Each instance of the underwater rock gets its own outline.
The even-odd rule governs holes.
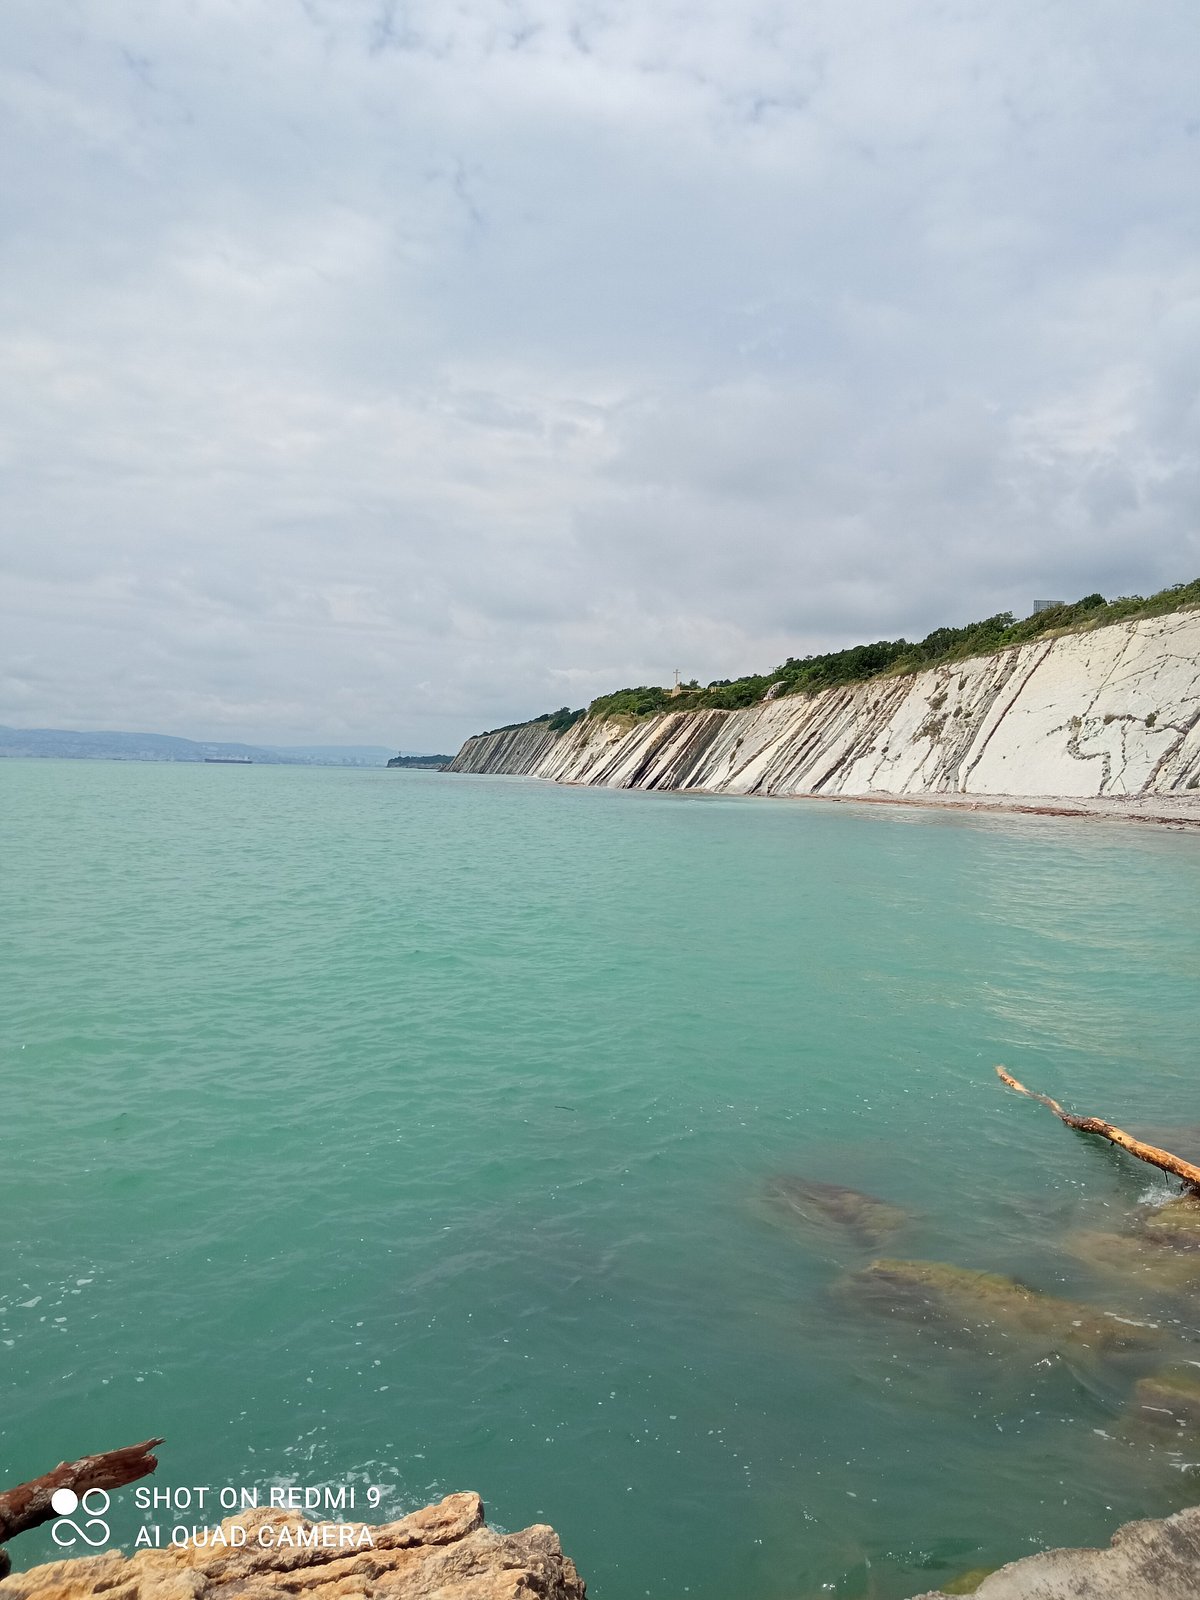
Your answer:
[[[1151,1289],[1175,1293],[1200,1289],[1200,1251],[1178,1249],[1141,1234],[1118,1234],[1087,1230],[1078,1230],[1066,1235],[1064,1246],[1071,1255],[1102,1273],[1137,1282]]]
[[[1142,1236],[1159,1244],[1172,1246],[1179,1249],[1200,1251],[1200,1196],[1182,1195],[1161,1205],[1148,1209],[1139,1220],[1138,1231]]]
[[[871,1308],[919,1322],[946,1325],[963,1332],[991,1330],[1107,1353],[1152,1348],[1162,1341],[1158,1329],[1036,1291],[1011,1278],[939,1262],[879,1259],[843,1280],[842,1291]]]
[[[1107,1549],[1057,1549],[1042,1552],[1008,1564],[985,1577],[974,1591],[978,1600],[1195,1600],[1200,1591],[1200,1507],[1193,1507],[1161,1520],[1142,1520],[1120,1526]],[[928,1591],[914,1600],[942,1600],[951,1590]]]
[[[990,1567],[972,1569],[960,1575],[946,1585],[940,1593],[943,1595],[956,1597],[976,1594],[983,1580],[997,1569]]]
[[[214,1540],[213,1529],[201,1529],[201,1538],[178,1547],[145,1549],[129,1558],[116,1551],[49,1563],[0,1580],[0,1600],[78,1600],[103,1592],[137,1600],[214,1600],[237,1595],[243,1600],[293,1600],[299,1593],[311,1600],[432,1600],[514,1600],[521,1595],[546,1600],[585,1600],[585,1587],[551,1527],[537,1525],[515,1534],[500,1534],[487,1529],[479,1495],[462,1492],[395,1522],[383,1525],[308,1523],[297,1512],[254,1510],[227,1519]]]
[[[781,1174],[769,1180],[766,1191],[769,1199],[790,1216],[808,1223],[834,1225],[868,1246],[876,1246],[908,1220],[902,1209],[867,1193],[845,1186]]]
[[[1200,1429],[1200,1368],[1193,1366],[1176,1366],[1143,1378],[1136,1384],[1133,1403],[1140,1420],[1175,1428]]]

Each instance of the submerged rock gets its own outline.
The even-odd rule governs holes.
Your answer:
[[[1134,1281],[1152,1289],[1177,1293],[1200,1288],[1200,1251],[1174,1248],[1142,1234],[1118,1234],[1087,1230],[1078,1230],[1067,1235],[1064,1244],[1070,1254],[1102,1273]]]
[[[551,1527],[537,1526],[506,1536],[487,1529],[479,1495],[463,1492],[388,1525],[308,1523],[297,1512],[254,1510],[226,1519],[214,1541],[211,1529],[201,1530],[200,1539],[177,1548],[147,1549],[127,1558],[116,1551],[41,1565],[0,1581],[0,1600],[79,1600],[105,1591],[133,1600],[288,1600],[301,1593],[310,1600],[431,1600],[514,1600],[521,1595],[546,1600],[585,1600],[585,1587]]]
[[[1143,1378],[1136,1385],[1133,1403],[1140,1420],[1175,1428],[1200,1429],[1200,1369],[1194,1366],[1176,1366]],[[1198,1574],[1198,1592],[1200,1592],[1200,1574]]]
[[[962,1574],[947,1584],[941,1592],[943,1595],[955,1597],[976,1594],[983,1580],[993,1572],[995,1568],[988,1567],[972,1569]]]
[[[992,1330],[1108,1353],[1155,1347],[1162,1339],[1157,1328],[1098,1311],[1094,1308],[1041,1293],[1006,1276],[958,1267],[949,1263],[879,1259],[844,1280],[843,1291],[871,1307],[915,1321],[941,1325],[968,1332]]]
[[[1178,1249],[1200,1251],[1200,1196],[1183,1195],[1147,1210],[1138,1222],[1138,1232],[1145,1238],[1159,1244],[1172,1246]]]
[[[978,1600],[1195,1600],[1200,1591],[1200,1507],[1190,1508],[1165,1519],[1130,1522],[1117,1529],[1108,1549],[1060,1549],[1045,1551],[1009,1564],[984,1577],[974,1592]],[[941,1600],[953,1590],[928,1591],[915,1600]]]
[[[791,1217],[813,1224],[836,1226],[868,1246],[876,1246],[908,1220],[902,1209],[874,1196],[849,1187],[781,1174],[768,1181],[767,1198]]]

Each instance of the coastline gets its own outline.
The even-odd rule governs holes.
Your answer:
[[[1103,816],[1187,827],[1200,820],[1200,614],[1200,610],[1097,628],[899,677],[880,676],[807,694],[777,695],[738,709],[716,707],[583,717],[558,731],[545,718],[468,738],[447,770],[456,773],[524,775],[600,787],[945,805],[1052,815]]]
[[[867,805],[1018,815],[1028,815],[1149,824],[1177,830],[1200,829],[1200,795],[1078,796],[975,795],[950,793],[898,794],[876,791],[857,794],[794,793],[790,794],[739,793],[721,789],[693,786],[686,789],[664,789],[651,791],[685,798],[689,796],[789,803],[812,802],[852,806]],[[563,787],[583,789],[597,787],[584,781],[546,778],[538,774],[480,774],[471,776],[499,776]]]
[[[844,804],[864,804],[943,809],[953,811],[986,812],[1143,823],[1176,829],[1200,829],[1200,797],[1164,795],[1079,797],[1047,796],[979,795],[936,793],[902,795],[874,792],[857,796],[812,794],[780,797],[801,800],[813,800]]]

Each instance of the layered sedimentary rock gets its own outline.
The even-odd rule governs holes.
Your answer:
[[[0,1600],[76,1600],[102,1593],[119,1600],[280,1600],[300,1594],[315,1600],[534,1600],[585,1600],[585,1587],[551,1527],[535,1526],[516,1534],[500,1535],[485,1527],[482,1503],[476,1494],[457,1494],[393,1523],[363,1530],[365,1525],[309,1524],[297,1512],[250,1511],[221,1523],[225,1538],[175,1548],[143,1550],[131,1557],[112,1552],[39,1566],[0,1581]]]
[[[983,657],[902,677],[883,677],[810,695],[782,696],[739,711],[699,710],[644,718],[584,719],[559,736],[539,724],[467,740],[450,771],[520,774],[579,784],[771,795],[966,795],[1092,797],[1200,795],[1200,611],[1190,611],[1041,640]]]
[[[561,736],[547,728],[545,723],[534,722],[515,728],[479,735],[467,741],[447,770],[500,775],[529,775],[549,756]]]

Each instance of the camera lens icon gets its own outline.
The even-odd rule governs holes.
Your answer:
[[[109,1524],[103,1519],[111,1504],[110,1497],[105,1490],[97,1488],[89,1489],[81,1496],[71,1489],[63,1487],[54,1491],[49,1502],[57,1517],[51,1529],[51,1536],[61,1548],[70,1548],[80,1541],[92,1548],[100,1548],[108,1543],[111,1533]],[[72,1520],[73,1514],[81,1508],[87,1519],[81,1524]]]

